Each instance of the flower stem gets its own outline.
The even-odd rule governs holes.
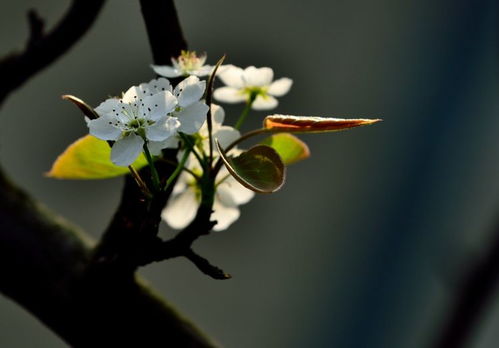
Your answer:
[[[165,190],[168,188],[177,177],[184,168],[185,163],[192,149],[191,147],[190,147],[185,150],[181,159],[173,173],[170,176],[167,180],[163,190]]]
[[[235,129],[239,130],[242,125],[244,122],[251,109],[251,107],[256,98],[258,94],[259,93],[253,92],[251,92],[246,104],[246,105],[241,114],[234,127]]]
[[[205,162],[203,159],[196,150],[195,147],[195,145],[192,140],[189,136],[183,133],[179,133],[180,136],[186,145],[193,153],[199,162],[202,168],[206,167],[205,166]]]
[[[155,166],[151,155],[147,146],[147,143],[144,143],[143,150],[144,148],[144,153],[150,168],[152,177],[152,181],[154,189],[156,192],[160,191],[160,181],[158,173]]]
[[[275,131],[271,129],[260,128],[262,129],[257,129],[246,133],[241,136],[241,137],[237,139],[227,146],[228,147],[223,150],[228,151],[230,150],[234,147],[243,141],[255,136],[262,134],[269,133],[277,133],[282,131]]]

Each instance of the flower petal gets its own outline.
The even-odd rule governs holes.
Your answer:
[[[242,90],[231,87],[221,87],[214,90],[213,97],[219,101],[227,103],[237,103],[246,101],[247,97],[245,93]]]
[[[228,126],[221,126],[217,131],[213,133],[213,140],[217,139],[222,147],[225,148],[240,137],[241,136],[239,131],[232,127]],[[213,142],[214,148],[216,148],[215,142],[214,144]]]
[[[155,121],[169,113],[173,111],[177,104],[177,99],[173,96],[171,92],[167,91],[162,91],[150,96],[145,97],[139,106],[139,112],[140,116],[144,117],[151,120]]]
[[[147,83],[142,83],[138,86],[133,86],[127,90],[122,99],[124,103],[133,104],[137,104],[141,102],[143,98],[147,96],[151,96],[159,92],[166,91],[173,91],[170,83],[168,79],[162,78],[153,79]]]
[[[216,125],[221,126],[223,123],[225,116],[225,112],[223,108],[219,105],[212,103],[211,106],[211,113],[214,127]]]
[[[106,100],[100,104],[94,110],[100,115],[98,116],[102,116],[109,113],[115,113],[117,109],[118,111],[118,107],[120,104],[119,99],[113,98],[111,98]]]
[[[125,93],[122,98],[123,103],[131,104],[136,103],[146,95],[146,94],[143,89],[140,84],[140,86],[133,86],[128,89]]]
[[[161,92],[166,91],[172,92],[172,87],[168,79],[162,77],[157,79],[152,79],[150,82],[141,84],[140,86],[143,90],[145,94],[149,95]]]
[[[151,67],[154,71],[157,74],[165,77],[172,78],[176,77],[181,76],[181,73],[175,68],[171,66],[166,66],[151,65]]]
[[[179,129],[180,123],[177,118],[165,115],[160,118],[152,125],[146,126],[145,130],[147,139],[153,141],[163,141],[172,136],[176,134],[178,127]]]
[[[175,185],[172,191],[172,196],[176,196],[182,193],[187,189],[188,189],[188,182],[190,174],[186,173],[188,172],[183,171],[179,176]]]
[[[243,74],[243,78],[246,86],[254,86],[259,87],[268,86],[272,82],[273,76],[273,70],[268,67],[257,68],[253,66],[249,66],[244,70]]]
[[[200,77],[210,75],[214,67],[210,65],[205,65],[203,66],[197,70],[193,71],[192,74]]]
[[[225,115],[224,109],[220,106],[216,104],[212,103],[211,105],[212,127],[212,131],[213,133],[217,132],[220,127],[222,126]],[[208,130],[207,122],[205,121],[199,131],[199,133],[201,136],[206,138],[209,137]]]
[[[208,106],[202,102],[198,102],[188,106],[177,113],[176,112],[174,116],[178,117],[180,124],[179,131],[183,132],[187,134],[192,134],[197,132],[201,127],[205,121],[208,110]]]
[[[125,167],[133,163],[142,151],[142,149],[144,142],[142,138],[132,133],[125,137],[116,141],[113,145],[111,151],[111,161],[116,165]]]
[[[196,214],[198,204],[194,190],[187,188],[184,192],[176,196],[172,197],[165,208],[162,213],[162,218],[166,221],[168,225],[175,229],[181,229],[187,226],[194,218]]]
[[[293,83],[292,79],[286,78],[281,78],[277,80],[273,82],[272,82],[267,91],[268,94],[279,97],[285,95],[290,89]]]
[[[240,68],[233,65],[224,65],[217,75],[222,81],[227,86],[240,89],[246,86],[243,79],[243,70]]]
[[[180,82],[175,88],[174,91],[175,96],[177,96],[178,100],[178,104],[182,107],[186,107],[200,100],[205,90],[206,86],[206,81],[200,81],[197,76],[189,76],[189,77]]]
[[[116,126],[116,118],[109,114],[107,114],[93,120],[88,121],[89,133],[92,135],[100,139],[105,140],[116,140],[121,136],[122,130]]]
[[[252,109],[257,110],[266,110],[275,108],[278,104],[278,103],[277,99],[272,96],[268,95],[263,96],[259,94],[252,105]]]
[[[231,175],[227,176],[228,172],[226,172],[224,181],[218,185],[217,192],[222,202],[226,205],[239,205],[248,203],[254,196],[255,194],[254,192],[248,189],[243,186]],[[217,177],[223,177],[224,173],[222,170]]]
[[[162,141],[148,141],[148,148],[151,153],[151,154],[156,156],[160,154],[162,149],[169,148],[177,148],[179,144],[179,140],[175,137],[170,137]]]
[[[217,224],[213,228],[214,231],[221,231],[226,229],[234,222],[239,218],[240,214],[239,210],[236,205],[236,207],[228,207],[222,204],[216,199],[215,200],[213,207],[214,212],[212,213],[211,218],[212,220],[216,220]]]

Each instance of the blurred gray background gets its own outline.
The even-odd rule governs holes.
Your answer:
[[[176,1],[180,18],[190,48],[207,52],[210,64],[226,52],[230,64],[274,67],[275,77],[291,77],[295,83],[290,93],[279,100],[278,113],[346,117],[382,117],[384,123],[342,133],[305,136],[313,157],[289,168],[286,186],[276,194],[259,196],[242,208],[242,217],[229,230],[200,239],[194,248],[235,277],[227,281],[212,281],[182,259],[148,266],[140,271],[156,289],[224,347],[327,347],[422,348],[430,341],[449,304],[455,286],[468,261],[480,253],[489,240],[494,221],[499,212],[499,44],[498,6],[495,1],[429,1],[361,0],[219,1]],[[110,219],[118,201],[122,179],[99,181],[55,181],[42,176],[68,144],[87,132],[83,119],[75,107],[60,99],[60,94],[74,94],[95,106],[105,98],[153,77],[151,56],[138,2],[110,0],[92,30],[64,57],[30,81],[8,99],[1,111],[0,161],[12,177],[46,205],[98,237]],[[0,296],[0,347],[65,347],[64,343],[23,309]],[[22,47],[27,39],[26,10],[34,6],[51,25],[62,15],[70,2],[59,0],[2,2],[0,14],[0,55]],[[498,347],[499,302],[486,315],[473,341],[473,348]],[[266,113],[254,112],[246,128],[259,125]],[[228,108],[227,120],[235,121],[239,108]],[[173,233],[162,227],[164,237]]]

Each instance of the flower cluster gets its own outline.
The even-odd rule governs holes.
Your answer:
[[[152,66],[153,70],[162,77],[130,88],[119,98],[109,98],[94,109],[99,118],[87,121],[90,134],[111,144],[111,161],[118,166],[130,166],[143,151],[154,175],[155,170],[153,156],[160,156],[162,149],[180,147],[178,153],[181,170],[176,182],[172,195],[162,215],[163,219],[173,228],[184,228],[194,217],[201,201],[203,186],[202,181],[208,167],[219,161],[219,153],[215,151],[216,141],[224,148],[228,147],[241,136],[238,130],[250,108],[258,110],[275,108],[278,103],[276,98],[288,93],[293,81],[284,77],[273,82],[273,70],[267,67],[257,68],[253,66],[242,69],[232,65],[226,65],[218,68],[218,77],[226,86],[218,88],[212,93],[215,99],[226,103],[246,102],[246,110],[237,123],[236,128],[224,124],[225,112],[220,105],[211,104],[211,135],[206,116],[210,107],[203,100],[207,83],[199,78],[208,75],[215,70],[213,66],[205,65],[206,55],[198,55],[194,52],[182,51],[180,56],[172,59],[172,66]],[[224,230],[239,217],[239,205],[246,203],[254,196],[254,192],[242,186],[229,172],[225,167],[218,166],[213,180],[214,194],[212,201],[213,219],[217,221],[214,230]],[[167,78],[175,78],[182,76],[186,78],[173,87]],[[243,151],[232,145],[227,155],[235,156]],[[157,189],[161,189],[159,177],[156,180]]]
[[[51,174],[55,177],[76,178],[101,178],[124,174],[126,170],[118,167],[127,167],[147,200],[162,198],[171,189],[169,200],[161,215],[172,228],[185,228],[199,212],[201,217],[211,211],[211,219],[216,221],[214,231],[224,230],[239,217],[239,206],[250,201],[256,192],[269,193],[277,191],[285,183],[286,166],[307,158],[310,153],[306,144],[291,133],[307,132],[311,133],[330,132],[376,123],[381,119],[344,119],[325,117],[283,115],[277,114],[265,116],[263,127],[243,134],[239,132],[251,110],[270,110],[278,105],[277,97],[286,95],[294,82],[286,77],[275,80],[272,68],[250,66],[243,69],[232,65],[221,65],[224,57],[214,66],[206,65],[206,54],[198,55],[194,52],[182,51],[180,56],[172,59],[172,66],[151,66],[160,77],[128,89],[121,97],[107,99],[94,109],[80,99],[73,96],[63,96],[78,106],[85,113],[90,135],[74,143],[54,164]],[[246,104],[232,126],[225,124],[225,113],[222,107],[211,102],[211,97],[221,102]],[[243,141],[260,134],[268,134],[261,142],[246,151],[236,147]],[[156,167],[158,159],[175,166],[169,177],[162,177]],[[165,148],[177,149],[177,159],[162,155]],[[111,147],[110,159],[114,166],[107,162],[108,147],[94,138],[106,140]],[[174,87],[167,78],[184,78]],[[215,76],[225,85],[214,89]],[[149,165],[149,171],[140,172],[136,169]],[[141,173],[148,173],[150,180],[144,180]],[[99,163],[90,171],[86,170],[94,163]],[[208,76],[207,81],[199,79]]]
[[[130,88],[119,97],[107,99],[94,109],[76,96],[64,95],[63,99],[71,101],[84,113],[90,134],[79,139],[57,158],[47,175],[54,178],[75,179],[102,179],[130,173],[138,187],[132,189],[134,198],[132,204],[140,203],[139,220],[128,225],[146,238],[142,238],[137,250],[127,250],[126,260],[137,261],[137,265],[183,255],[195,264],[200,270],[216,279],[226,279],[230,276],[193,251],[191,247],[194,240],[212,230],[221,231],[226,229],[240,217],[239,206],[248,203],[256,193],[268,194],[278,191],[286,181],[287,166],[310,157],[309,147],[294,134],[332,132],[375,123],[382,120],[363,118],[350,119],[316,116],[299,116],[280,114],[267,114],[259,128],[240,133],[251,110],[270,110],[278,105],[278,97],[285,96],[294,82],[286,76],[275,80],[272,68],[250,66],[243,69],[232,65],[222,65],[226,56],[221,57],[214,66],[206,65],[206,54],[198,55],[194,52],[182,51],[180,56],[172,59],[172,66],[150,66],[160,77]],[[223,107],[211,101],[244,104],[238,118],[229,119],[228,125]],[[182,229],[175,237],[165,241],[157,235],[160,216],[172,229]],[[241,143],[265,134],[249,149],[240,149]],[[224,84],[215,88],[217,82]]]

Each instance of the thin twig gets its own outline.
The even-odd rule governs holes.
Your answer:
[[[34,11],[30,11],[29,18],[31,36],[28,40],[25,51],[18,53],[13,53],[6,57],[0,60],[0,75],[2,79],[0,86],[0,104],[2,104],[8,95],[37,73],[52,63],[66,52],[86,33],[93,23],[106,0],[73,0],[72,5],[59,23],[47,34],[43,34],[43,22]]]
[[[37,45],[42,40],[44,33],[44,20],[40,17],[35,9],[29,10],[27,15],[30,28],[30,35],[26,46],[28,50],[33,49],[33,47]]]
[[[152,195],[146,184],[143,180],[140,175],[137,171],[133,166],[134,165],[129,165],[128,168],[131,174],[131,175],[146,197],[151,197]]]
[[[232,277],[230,274],[226,273],[221,269],[213,265],[207,260],[196,253],[190,248],[184,256],[188,259],[201,271],[206,274],[215,279],[222,280],[230,279]]]

